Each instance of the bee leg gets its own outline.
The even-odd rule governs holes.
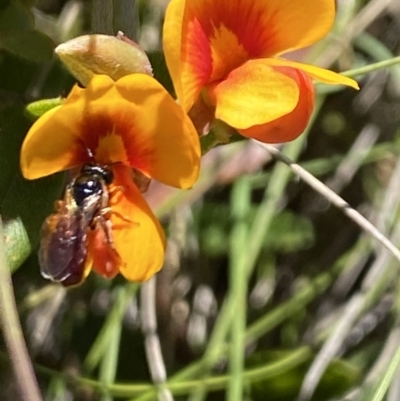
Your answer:
[[[126,188],[124,186],[120,185],[116,186],[112,187],[114,188],[108,190],[109,195],[112,195],[119,191],[124,192],[125,192]]]
[[[105,235],[105,242],[110,245],[113,250],[115,250],[115,247],[113,239],[112,230],[112,222],[104,217],[103,215],[98,215],[96,221],[95,225],[100,225]]]
[[[102,223],[103,227],[106,237],[108,243],[114,250],[115,248],[112,232],[112,222],[109,220],[102,219]]]
[[[108,219],[111,214],[113,214],[117,216],[123,220],[130,223],[135,224],[129,217],[125,216],[118,212],[112,210],[111,207],[105,207],[101,209],[100,214],[104,219]]]

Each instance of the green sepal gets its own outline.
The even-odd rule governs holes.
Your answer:
[[[26,106],[25,111],[26,116],[31,120],[34,121],[40,117],[48,111],[63,104],[66,99],[59,97],[58,98],[48,99],[39,100],[31,103]]]

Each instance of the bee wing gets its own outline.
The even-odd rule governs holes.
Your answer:
[[[100,193],[96,193],[89,196],[85,199],[80,209],[82,216],[89,226],[92,224],[95,218],[99,213],[102,208],[108,203],[108,194],[104,192]]]
[[[60,213],[49,216],[44,223],[42,227],[42,234],[39,253],[39,260],[42,276],[48,279],[68,285],[76,284],[80,282],[83,276],[87,254],[87,226],[82,216],[79,212],[68,214],[64,214]]]

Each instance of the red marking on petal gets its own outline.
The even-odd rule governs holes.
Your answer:
[[[82,120],[82,140],[96,162],[102,164],[122,163],[134,167],[139,170],[146,170],[148,167],[145,151],[140,136],[140,129],[136,124],[133,104],[128,110],[125,110],[126,104],[110,103],[107,108],[107,104],[102,104],[94,106],[90,113]]]
[[[187,5],[188,10],[187,14],[192,21],[196,21],[197,32],[202,31],[207,38],[212,38],[223,26],[236,35],[240,44],[244,47],[250,58],[255,58],[265,54],[266,49],[268,49],[269,43],[273,38],[271,34],[272,26],[272,21],[267,19],[265,14],[268,7],[268,3],[259,1],[224,0],[220,1],[210,0],[206,0],[201,2],[194,2]],[[230,49],[233,54],[236,49]]]
[[[82,121],[82,140],[87,148],[94,156],[99,145],[100,140],[105,137],[114,134],[124,137],[124,132],[132,128],[127,124],[119,116],[111,115],[104,110],[90,110],[90,114],[88,113]],[[97,161],[106,164],[111,162],[108,160]]]
[[[93,270],[103,277],[108,278],[112,278],[119,273],[119,269],[122,263],[121,259],[110,241],[111,239],[107,238],[105,231],[99,223],[95,229],[88,233],[89,251],[93,260]]]
[[[193,74],[196,79],[197,86],[200,88],[207,82],[212,72],[212,65],[210,44],[208,36],[198,18],[189,21],[186,33],[186,39],[183,43],[183,55],[186,55],[186,59],[182,60],[185,62],[188,61],[193,70]]]

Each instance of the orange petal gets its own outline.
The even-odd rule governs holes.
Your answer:
[[[200,144],[195,128],[180,106],[176,104],[166,90],[153,78],[144,74],[131,74],[114,83],[109,77],[100,75],[93,78],[85,90],[76,86],[61,107],[54,109],[44,115],[33,125],[24,142],[21,153],[21,163],[24,176],[31,179],[50,174],[92,160],[101,164],[124,163],[141,171],[146,175],[157,179],[169,185],[185,188],[191,187],[198,177],[200,160]]]
[[[167,66],[173,82],[176,95],[185,111],[188,112],[198,97],[203,86],[208,83],[212,68],[210,49],[207,37],[203,31],[198,19],[190,13],[189,4],[184,0],[171,0],[166,10],[165,19],[163,27],[163,47]]]
[[[109,237],[107,230],[107,227],[100,222],[99,222],[96,227],[88,232],[88,255],[90,255],[92,260],[92,267],[94,271],[103,277],[108,278],[112,278],[118,274],[122,262],[121,258],[113,246],[112,241],[112,232]]]
[[[127,102],[131,107],[131,113],[121,112],[117,105],[108,105],[110,112],[118,115],[117,120],[126,121],[134,119],[131,129],[121,133],[127,154],[129,165],[139,170],[146,175],[169,185],[181,188],[190,188],[198,178],[201,153],[198,135],[190,119],[183,110],[154,78],[143,74],[135,74],[123,78],[116,83],[116,88],[118,92]],[[117,124],[114,131],[118,133]]]
[[[42,177],[64,170],[72,168],[89,160],[87,152],[79,141],[76,119],[69,120],[65,119],[64,106],[59,106],[47,112],[33,124],[26,137],[23,143],[21,151],[21,168],[23,176],[28,179],[36,179]]]
[[[262,60],[252,60],[231,72],[226,79],[215,85],[208,87],[207,93],[208,99],[211,103],[216,105],[215,116],[236,129],[245,129],[253,126],[270,122],[291,112],[295,107],[298,102],[299,96],[299,90],[296,81],[290,76],[282,72],[277,68],[270,67]]]
[[[110,189],[111,194],[110,203],[111,210],[112,234],[115,248],[122,261],[120,268],[120,272],[127,280],[140,282],[147,280],[160,270],[164,262],[165,240],[163,229],[139,191],[133,183],[130,169],[121,165],[114,165],[114,171],[115,177],[114,184]]]
[[[327,35],[333,25],[335,14],[335,0],[270,0],[266,1],[262,0],[256,0],[256,3],[262,3],[265,10],[260,18],[264,24],[264,28],[267,32],[259,40],[262,44],[264,38],[268,40],[264,45],[264,52],[259,56],[267,57],[306,47],[313,44]],[[246,2],[252,2],[252,0],[246,0]]]
[[[305,2],[304,0],[243,0],[239,1],[225,0],[197,0],[192,1],[172,0],[167,8],[163,36],[164,49],[167,63],[175,87],[176,93],[186,111],[189,110],[199,95],[202,87],[221,78],[247,60],[262,57],[270,57],[291,50],[308,46],[325,36],[331,27],[334,19],[335,5],[334,0],[314,0]]]
[[[122,78],[112,85],[106,96],[92,100],[92,94],[95,90],[99,80],[107,77],[95,76],[88,87],[88,97],[91,101],[87,103],[81,125],[82,138],[97,163],[103,164],[122,163],[130,166],[142,172],[147,176],[176,187],[185,188],[191,187],[198,178],[200,161],[200,147],[198,135],[190,119],[162,86],[153,78],[144,74],[133,74]]]
[[[90,161],[91,159],[87,144],[84,137],[83,124],[87,117],[86,112],[90,109],[90,105],[99,101],[104,97],[109,101],[113,100],[109,95],[114,84],[112,80],[105,76],[97,76],[86,89],[81,88],[76,84],[61,107],[57,107],[47,112],[36,121],[29,131],[23,143],[21,151],[21,169],[25,178],[34,179],[49,175]]]
[[[238,131],[244,136],[268,143],[280,143],[293,140],[299,136],[305,129],[311,116],[314,106],[314,87],[312,81],[308,75],[300,70],[288,67],[274,67],[279,71],[292,78],[298,86],[300,95],[298,102],[293,111],[275,120],[268,123],[254,126],[247,129],[242,129]]]
[[[326,84],[335,85],[343,85],[352,87],[355,89],[359,89],[358,83],[355,80],[329,70],[318,67],[311,65],[296,62],[284,59],[273,58],[265,61],[271,66],[285,66],[295,68],[301,70],[305,72],[311,77],[316,80]]]

